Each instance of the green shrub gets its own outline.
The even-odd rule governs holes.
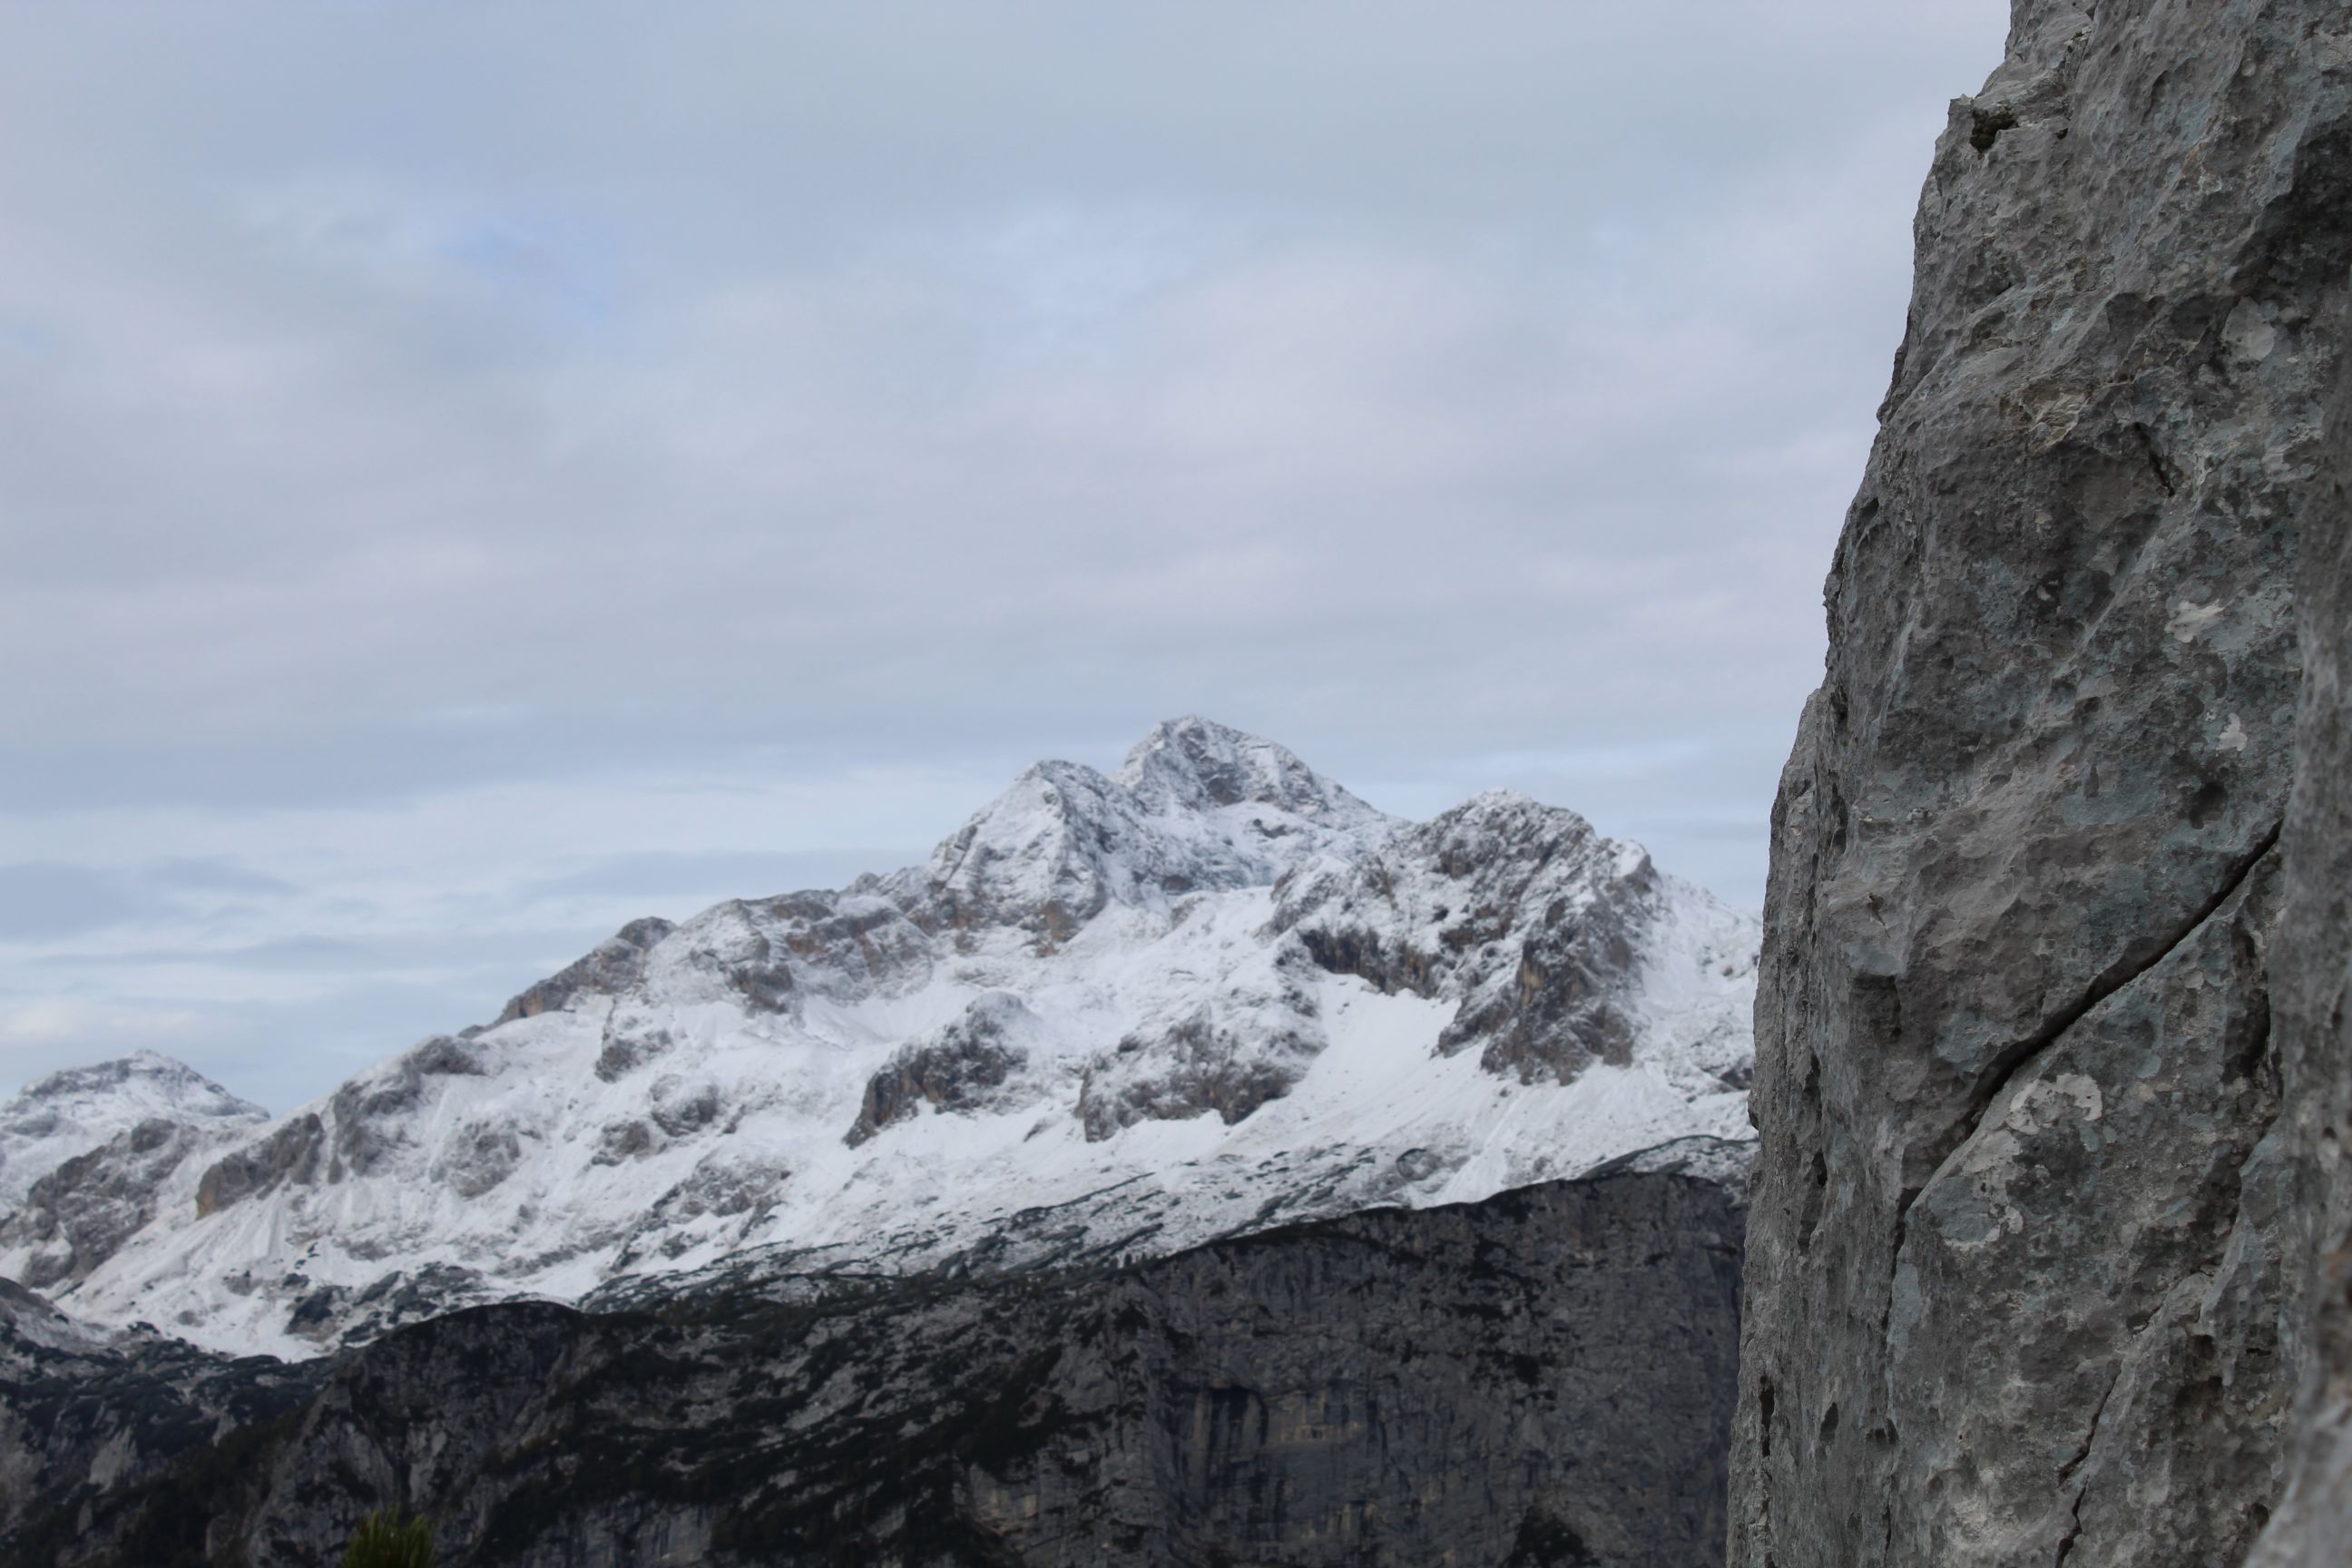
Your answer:
[[[434,1554],[432,1532],[428,1521],[421,1516],[404,1516],[400,1510],[385,1509],[364,1517],[342,1556],[341,1568],[432,1568]]]

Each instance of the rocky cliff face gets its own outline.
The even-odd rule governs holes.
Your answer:
[[[2304,685],[2297,731],[2298,768],[2281,849],[2286,865],[2284,910],[2274,964],[2274,1026],[2281,1040],[2283,1117],[2278,1135],[2300,1165],[2288,1256],[2294,1259],[2281,1355],[2300,1372],[2288,1458],[2289,1488],[2253,1561],[2266,1568],[2321,1568],[2341,1562],[2352,1539],[2352,1031],[2347,1006],[2352,950],[2352,450],[2338,435],[2323,488],[2311,497],[2304,542],[2300,615]],[[2337,407],[2352,406],[2352,387],[2338,393]]]
[[[1956,103],[1919,211],[1918,286],[1877,444],[1827,584],[1832,654],[1780,786],[1758,1012],[1755,1118],[1761,1131],[1734,1485],[1732,1560],[1742,1564],[2239,1563],[2280,1498],[2302,1368],[2328,1117],[2343,1115],[2344,830],[2338,586],[2295,607],[2297,556],[2340,558],[2340,353],[2352,239],[2352,6],[2313,0],[2018,2],[2008,60],[1976,98]],[[2313,1442],[2305,1493],[2343,1501],[2343,1451]],[[2300,1394],[2315,1427],[2343,1408],[2341,1377]]]
[[[313,1393],[324,1369],[210,1355],[144,1327],[107,1332],[70,1319],[32,1291],[0,1280],[0,1548],[5,1548],[29,1516],[63,1509],[68,1500],[141,1488],[217,1441],[238,1448],[237,1433],[257,1429],[297,1407]]]
[[[182,1368],[143,1425],[125,1416],[142,1456],[179,1444],[176,1458],[120,1477],[97,1470],[74,1440],[0,1449],[24,1519],[0,1547],[10,1563],[110,1568],[213,1560],[271,1568],[331,1562],[362,1510],[396,1502],[428,1511],[450,1568],[649,1563],[1114,1565],[1243,1564],[1525,1568],[1601,1563],[1675,1568],[1722,1561],[1723,1482],[1737,1342],[1740,1215],[1719,1181],[1630,1172],[1517,1191],[1470,1206],[1375,1212],[1263,1233],[1129,1267],[829,1292],[793,1304],[772,1289],[688,1292],[654,1312],[590,1315],[542,1303],[484,1307],[393,1334],[335,1365],[311,1362],[299,1406],[257,1386],[249,1422],[189,1420],[222,1402]],[[138,1367],[138,1353],[81,1348],[65,1372],[85,1376],[110,1352],[118,1383]],[[216,1367],[215,1384],[258,1373]]]

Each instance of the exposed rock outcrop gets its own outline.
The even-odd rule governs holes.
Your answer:
[[[2279,1498],[2298,1359],[2294,1324],[2322,1153],[2293,1108],[2344,1061],[2301,1042],[2346,950],[2305,951],[2319,922],[2303,916],[2281,948],[2279,900],[2342,900],[2343,838],[2327,842],[2328,789],[2305,783],[2295,831],[2281,838],[2297,754],[2297,550],[2336,552],[2343,520],[2324,482],[2345,437],[2338,385],[2352,212],[2352,6],[2313,0],[2018,2],[2007,63],[1950,117],[1918,216],[1918,285],[1876,447],[1827,584],[1832,651],[1780,787],[1757,1019],[1758,1166],[1731,1544],[1739,1565],[2232,1563],[2244,1559]],[[2343,769],[2313,741],[2334,719],[2305,690],[2302,767]],[[2284,955],[2299,988],[2273,1013]]]
[[[184,1123],[157,1117],[146,1120],[99,1147],[68,1160],[36,1182],[22,1205],[0,1217],[0,1250],[25,1258],[18,1269],[22,1283],[39,1290],[87,1276],[154,1217],[161,1186],[184,1161],[206,1144],[202,1131]]]
[[[676,929],[670,921],[648,916],[628,923],[588,954],[551,976],[536,983],[510,1000],[492,1026],[565,1007],[584,995],[611,995],[625,990],[642,978],[646,953]]]
[[[2284,910],[2273,964],[2284,1115],[2278,1134],[2298,1166],[2288,1257],[2294,1268],[2281,1356],[2301,1371],[2289,1451],[2289,1486],[2253,1561],[2263,1568],[2327,1568],[2342,1562],[2352,1537],[2352,447],[2338,426],[2325,488],[2309,499],[2299,605],[2304,680],[2297,731],[2298,773],[2281,847],[2286,867]],[[2336,409],[2352,408],[2352,387],[2338,393]]]
[[[1158,1018],[1087,1061],[1076,1110],[1089,1142],[1099,1142],[1141,1121],[1183,1121],[1213,1113],[1229,1126],[1241,1122],[1269,1102],[1285,1097],[1328,1043],[1319,1016],[1315,967],[1302,948],[1286,945],[1276,949],[1272,963],[1228,976],[1223,994],[1176,1016]]]
[[[1522,1081],[1571,1081],[1595,1061],[1622,1067],[1631,1060],[1644,1026],[1640,981],[1653,951],[1645,938],[1669,904],[1664,879],[1639,848],[1601,837],[1579,815],[1507,792],[1492,792],[1395,836],[1371,853],[1343,864],[1316,862],[1276,885],[1276,928],[1294,931],[1317,963],[1328,972],[1357,974],[1386,991],[1459,997],[1456,1014],[1439,1037],[1441,1052],[1480,1047],[1482,1066]],[[1755,954],[1738,942],[1697,961],[1732,976],[1749,973]],[[1726,1040],[1725,1066],[1746,1061],[1746,1041]]]
[[[316,1113],[306,1113],[285,1123],[262,1139],[229,1152],[205,1170],[196,1187],[195,1214],[201,1219],[245,1198],[272,1191],[282,1182],[314,1183],[321,1173],[326,1136],[324,1125]]]
[[[656,1314],[590,1315],[540,1303],[488,1307],[419,1325],[311,1373],[318,1390],[298,1412],[184,1444],[179,1462],[131,1487],[74,1492],[72,1455],[15,1449],[9,1477],[45,1507],[0,1543],[10,1563],[143,1568],[229,1547],[252,1568],[331,1562],[362,1511],[394,1502],[434,1519],[442,1561],[476,1567],[671,1562],[734,1565],[1291,1565],[1497,1568],[1591,1563],[1674,1568],[1720,1562],[1738,1305],[1739,1212],[1717,1182],[1632,1173],[1517,1191],[1472,1206],[1370,1213],[1226,1241],[1140,1265],[1057,1275],[912,1282],[792,1305],[743,1290],[677,1298]]]
[[[235,1434],[261,1430],[308,1398],[325,1375],[326,1365],[289,1366],[257,1358],[239,1361],[211,1355],[146,1329],[108,1332],[74,1320],[33,1291],[0,1279],[0,1559],[24,1561],[7,1548],[29,1514],[45,1510],[72,1521],[71,1505],[103,1493],[127,1494],[218,1440],[230,1459],[245,1445]],[[153,1552],[146,1565],[172,1560]]]
[[[1008,993],[991,993],[975,999],[958,1018],[926,1039],[900,1051],[868,1080],[857,1119],[845,1137],[852,1147],[868,1141],[885,1128],[911,1118],[927,1107],[949,1110],[981,1109],[1029,1061],[1029,1042],[1038,1029],[1037,1020],[1019,997]]]

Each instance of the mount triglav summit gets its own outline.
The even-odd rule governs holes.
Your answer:
[[[0,1270],[95,1325],[142,1324],[214,1350],[303,1357],[468,1303],[519,1297],[616,1305],[689,1279],[960,1272],[1166,1255],[1209,1239],[1370,1208],[1464,1203],[1627,1159],[1719,1173],[1743,1154],[1758,924],[1569,812],[1507,793],[1484,794],[1425,824],[1387,817],[1273,743],[1192,718],[1158,726],[1112,775],[1065,762],[1034,765],[919,866],[829,890],[727,901],[679,924],[643,919],[515,998],[494,1022],[423,1042],[276,1121],[185,1069],[150,1056],[48,1079],[0,1111]]]

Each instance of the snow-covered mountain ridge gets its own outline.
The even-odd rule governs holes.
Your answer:
[[[53,1073],[32,1084],[0,1109],[0,1212],[20,1208],[33,1187],[56,1168],[154,1120],[215,1130],[225,1136],[270,1120],[265,1109],[241,1100],[184,1065],[152,1051],[141,1051],[116,1060]]]
[[[1674,1139],[1743,1140],[1757,924],[1565,811],[1503,792],[1478,796],[1426,825],[1388,818],[1270,742],[1188,719],[1159,726],[1114,776],[1065,762],[1037,764],[919,866],[834,890],[726,902],[680,924],[642,920],[513,1001],[494,1024],[425,1041],[267,1127],[247,1112],[224,1138],[218,1110],[157,1124],[195,1129],[133,1154],[140,1117],[48,1168],[41,1216],[20,1197],[0,1226],[0,1274],[46,1287],[68,1311],[100,1323],[146,1321],[209,1347],[299,1355],[473,1300],[625,1294],[710,1268],[886,1271],[1167,1250],[1235,1230],[1381,1205],[1455,1202],[1581,1171]],[[9,1110],[0,1113],[0,1173],[36,1157]],[[106,1193],[113,1221],[74,1241],[78,1204]]]

